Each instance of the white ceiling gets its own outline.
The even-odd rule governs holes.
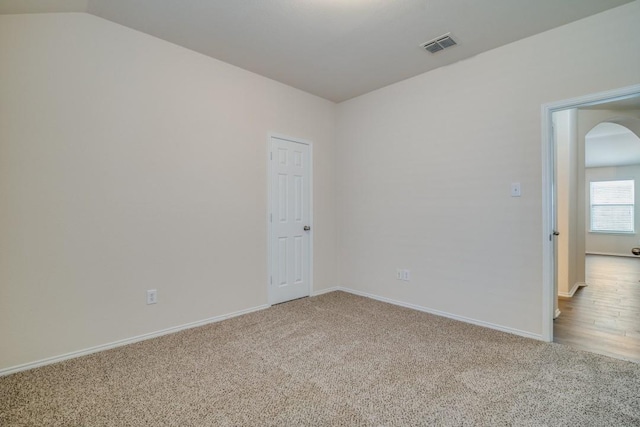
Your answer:
[[[340,102],[396,82],[477,54],[632,1],[626,0],[256,0],[0,0],[0,13],[66,12],[73,11],[90,13],[191,49],[333,101]],[[460,45],[433,55],[420,49],[419,44],[450,31]]]

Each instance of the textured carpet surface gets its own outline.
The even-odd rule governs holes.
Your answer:
[[[0,426],[403,426],[424,425],[623,426],[640,425],[640,365],[576,350],[561,345],[543,343],[339,292],[295,301],[244,316],[21,373],[0,378]]]

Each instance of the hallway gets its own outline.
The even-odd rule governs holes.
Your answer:
[[[572,298],[559,298],[559,307],[561,314],[554,322],[554,342],[613,357],[640,362],[640,259],[628,257],[620,257],[593,255],[586,255],[586,280],[588,286],[579,288]]]

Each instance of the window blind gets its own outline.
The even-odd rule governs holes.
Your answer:
[[[599,181],[590,183],[590,202],[591,222],[590,227],[591,231],[599,232],[629,233],[634,232],[634,180],[617,180],[615,181]]]

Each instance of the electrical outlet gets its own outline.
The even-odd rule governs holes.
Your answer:
[[[404,280],[402,279],[403,275],[403,270],[399,269],[397,269],[396,274],[396,279],[399,280]]]
[[[402,273],[402,280],[405,281],[409,281],[411,276],[410,271],[411,270],[405,269]]]
[[[151,290],[147,290],[147,305],[154,304],[158,303],[157,302],[157,290],[153,289]]]

